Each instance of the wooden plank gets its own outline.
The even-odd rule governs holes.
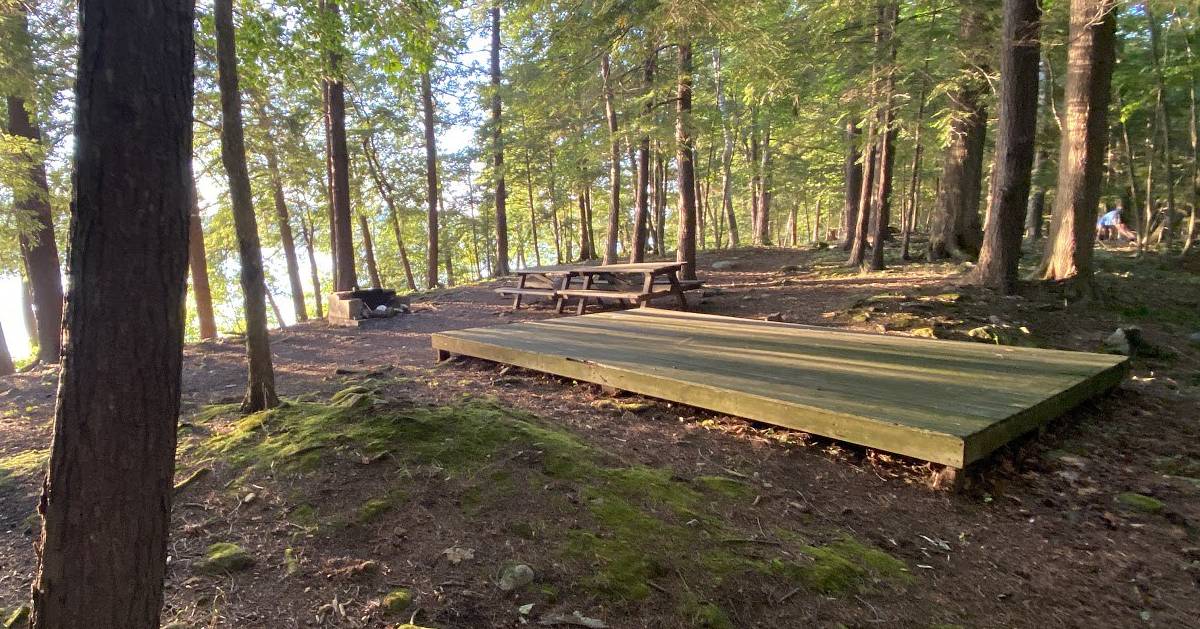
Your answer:
[[[648,262],[646,263],[627,263],[603,265],[575,267],[574,270],[580,272],[603,273],[663,273],[671,271],[676,271],[682,268],[683,264],[674,262]]]
[[[1094,394],[1114,386],[1125,375],[1125,357],[879,335],[666,310],[645,309],[434,334],[435,348],[512,364],[797,429],[958,467],[970,463]]]

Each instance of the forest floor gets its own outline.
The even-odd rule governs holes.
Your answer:
[[[915,263],[864,276],[845,268],[841,250],[746,249],[702,254],[700,267],[709,287],[699,311],[754,318],[779,313],[790,322],[1093,351],[1121,324],[1137,324],[1148,342],[1123,386],[999,452],[972,472],[964,492],[930,489],[930,469],[918,462],[816,437],[475,360],[434,364],[430,332],[556,316],[544,306],[510,313],[488,284],[436,291],[414,298],[414,313],[348,330],[311,322],[271,334],[283,409],[242,418],[233,411],[244,385],[243,348],[233,339],[186,346],[177,481],[191,479],[176,497],[163,621],[173,627],[488,627],[543,625],[633,627],[1200,627],[1200,348],[1187,340],[1200,329],[1200,268],[1181,270],[1173,259],[1135,259],[1125,249],[1099,252],[1098,300],[1068,307],[1052,288],[1030,287],[1015,298],[960,286],[963,265]],[[0,379],[0,608],[13,609],[27,600],[35,566],[33,517],[49,436],[57,373],[46,369]]]

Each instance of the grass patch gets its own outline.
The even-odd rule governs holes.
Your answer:
[[[16,479],[30,476],[41,473],[45,470],[49,457],[49,449],[33,449],[0,459],[0,487],[4,487],[10,484]]]

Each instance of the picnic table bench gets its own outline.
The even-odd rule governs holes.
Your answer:
[[[683,280],[678,276],[684,264],[675,262],[651,262],[605,265],[563,265],[536,267],[519,270],[517,287],[505,287],[494,289],[498,294],[513,297],[513,309],[518,309],[525,296],[543,297],[556,300],[556,312],[562,312],[567,299],[577,298],[576,313],[582,315],[590,298],[602,304],[604,299],[628,302],[645,308],[651,300],[674,295],[682,309],[687,309],[686,291],[700,288],[703,283],[697,280]]]

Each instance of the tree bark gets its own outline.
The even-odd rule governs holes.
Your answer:
[[[618,124],[615,109],[613,90],[610,80],[610,55],[606,52],[601,58],[601,68],[606,118],[610,135],[610,203],[606,241],[603,259],[603,264],[611,264],[616,261],[620,224],[620,188],[621,172],[620,139],[618,135]]]
[[[302,234],[305,240],[305,245],[309,264],[310,278],[314,291],[314,304],[317,318],[324,318],[321,285],[319,272],[315,254],[314,232],[313,227],[310,221],[306,220],[304,212],[300,217]]]
[[[341,59],[336,49],[331,47],[328,53],[328,68],[330,76],[323,80],[328,99],[329,163],[331,190],[332,240],[334,263],[334,291],[345,291],[354,289],[358,283],[353,248],[349,170],[349,157],[346,134],[344,85],[339,67]],[[341,27],[339,9],[336,0],[321,0],[325,3],[324,10]]]
[[[423,111],[424,139],[426,154],[426,172],[428,205],[427,240],[427,268],[426,287],[432,289],[438,285],[438,270],[439,222],[438,211],[439,189],[437,166],[437,153],[435,131],[435,115],[430,76],[428,70],[421,75],[421,94]]]
[[[847,150],[844,169],[845,191],[845,200],[842,225],[842,248],[848,252],[853,246],[856,234],[857,219],[861,196],[862,182],[864,173],[862,160],[863,155],[857,144],[862,134],[858,124],[852,120],[848,120],[845,127],[845,136]]]
[[[855,216],[854,233],[848,263],[855,267],[861,267],[864,262],[869,230],[873,198],[872,191],[878,172],[878,144],[876,138],[875,122],[870,120],[864,137],[862,159],[864,169],[859,196],[859,206]]]
[[[679,195],[679,219],[677,261],[683,264],[682,275],[683,279],[696,279],[696,213],[694,151],[691,128],[692,89],[693,75],[691,42],[682,40],[679,44],[679,71],[677,97],[676,139],[678,147],[677,162],[677,183]]]
[[[770,230],[770,212],[773,182],[772,171],[771,130],[769,121],[764,124],[761,145],[761,159],[759,173],[759,196],[757,220],[754,226],[754,244],[759,245],[771,245]]]
[[[192,282],[193,301],[195,302],[200,338],[204,340],[216,338],[217,332],[213,308],[202,222],[199,211],[198,199],[194,193],[194,183],[189,220],[189,260]]]
[[[263,145],[277,226],[284,255],[293,307],[298,321],[307,321],[308,317],[304,299],[304,293],[301,281],[297,254],[279,166],[278,152],[273,137],[271,120],[267,106],[259,99],[257,105],[259,125],[264,137]]]
[[[15,373],[15,367],[4,334],[2,326],[0,326],[0,376],[6,376]]]
[[[372,288],[382,288],[383,285],[379,273],[377,263],[374,252],[373,242],[371,237],[369,224],[365,215],[358,213],[357,218],[361,237],[363,242],[369,276]]]
[[[502,127],[501,73],[500,58],[501,44],[500,29],[501,25],[500,0],[494,0],[490,9],[491,31],[490,76],[492,93],[491,98],[491,112],[493,152],[493,176],[495,180],[496,240],[496,263],[493,275],[504,276],[510,273],[509,262],[504,161],[504,151]]]
[[[1167,196],[1166,218],[1163,230],[1162,246],[1169,251],[1175,239],[1176,221],[1174,186],[1175,180],[1172,162],[1170,121],[1165,83],[1162,66],[1162,58],[1161,27],[1153,11],[1152,3],[1143,1],[1143,9],[1149,28],[1151,47],[1151,56],[1156,88],[1156,114],[1160,135],[1159,140],[1163,158],[1163,165]]]
[[[1038,114],[1038,123],[1037,136],[1042,139],[1037,142],[1032,170],[1032,186],[1026,213],[1024,230],[1026,237],[1035,242],[1042,238],[1042,226],[1045,210],[1046,180],[1048,176],[1049,155],[1044,139],[1051,131],[1054,85],[1049,67],[1048,59],[1043,53],[1041,62],[1044,72],[1044,78],[1039,85],[1041,104]]]
[[[990,203],[979,262],[970,279],[973,283],[998,289],[1007,294],[1013,293],[1017,285],[1022,236],[1030,188],[1038,117],[1038,83],[1040,48],[1040,26],[1041,12],[1037,0],[1003,0],[1002,46],[1000,60],[999,117]]]
[[[37,336],[30,339],[37,343],[37,359],[43,363],[52,364],[59,361],[63,304],[63,290],[45,165],[42,159],[27,154],[17,157],[24,162],[27,187],[23,190],[14,190],[14,208],[33,220],[33,232],[21,239],[21,248],[32,291],[32,301],[37,323]],[[8,120],[7,131],[12,135],[26,139],[32,144],[40,146],[41,136],[39,129],[31,119],[24,99],[16,96],[7,96]],[[22,13],[18,18],[25,29],[25,17]]]
[[[968,78],[950,94],[952,116],[947,147],[944,153],[942,183],[935,212],[935,223],[930,237],[929,258],[933,260],[948,258],[964,259],[976,257],[982,242],[979,208],[982,183],[982,165],[987,119],[983,95],[987,88],[983,79],[976,75],[986,68],[986,50],[980,53],[980,40],[985,37],[986,7],[971,0],[961,0],[959,38],[968,49]]]
[[[732,130],[729,120],[731,114],[728,108],[723,86],[723,76],[721,70],[721,62],[720,47],[714,50],[714,62],[716,77],[716,85],[718,108],[722,123],[722,138],[723,144],[721,161],[722,177],[722,211],[728,224],[729,245],[732,249],[740,246],[740,241],[738,229],[733,203],[732,161],[734,149],[734,142]]]
[[[1065,90],[1066,116],[1060,151],[1060,164],[1048,246],[1038,275],[1047,280],[1071,280],[1073,296],[1086,298],[1092,295],[1092,259],[1095,215],[1099,199],[1108,132],[1107,117],[1111,94],[1111,80],[1115,59],[1115,0],[1072,0],[1068,55],[1068,66]]]
[[[1188,91],[1189,101],[1189,133],[1191,157],[1191,208],[1188,228],[1181,252],[1181,256],[1187,256],[1194,245],[1198,226],[1197,213],[1200,208],[1200,128],[1200,124],[1196,92],[1196,78],[1195,65],[1190,32],[1185,34],[1185,48],[1188,61],[1189,73]]]
[[[651,172],[650,162],[651,158],[649,131],[642,135],[638,148],[635,196],[635,208],[629,262],[638,263],[644,260],[648,236],[649,212],[649,188]],[[651,37],[647,43],[648,51],[643,67],[643,79],[644,99],[642,124],[649,128],[653,121],[653,84],[657,58],[656,41]]]
[[[31,624],[35,628],[148,629],[160,626],[179,410],[191,184],[194,8],[192,2],[154,2],[133,7],[100,0],[79,1],[79,49],[75,93],[73,193],[64,348],[48,473],[38,511],[43,515]]]
[[[878,114],[881,133],[879,140],[879,172],[874,193],[873,205],[875,209],[871,217],[871,256],[867,267],[873,271],[884,270],[884,250],[890,219],[890,204],[893,181],[896,136],[894,95],[895,87],[895,63],[897,52],[894,35],[900,9],[895,1],[881,7],[880,26],[880,56],[884,63],[882,69],[882,108]]]
[[[37,329],[36,316],[33,310],[33,304],[32,289],[27,278],[28,272],[23,267],[22,284],[22,305],[21,303],[23,323],[26,333],[27,339],[36,339],[38,334]]]
[[[265,283],[260,243],[246,160],[233,19],[232,0],[216,0],[214,6],[218,54],[218,81],[222,113],[221,159],[228,176],[231,202],[240,257],[240,278],[243,291],[248,363],[248,385],[241,407],[245,414],[276,407],[280,403],[275,390],[273,367],[267,327]]]
[[[394,237],[396,241],[408,289],[414,291],[418,288],[414,276],[403,237],[403,231],[395,201],[395,189],[382,175],[382,168],[379,163],[371,141],[369,137],[364,139],[364,150],[369,172],[376,186],[377,190],[387,206]]]

